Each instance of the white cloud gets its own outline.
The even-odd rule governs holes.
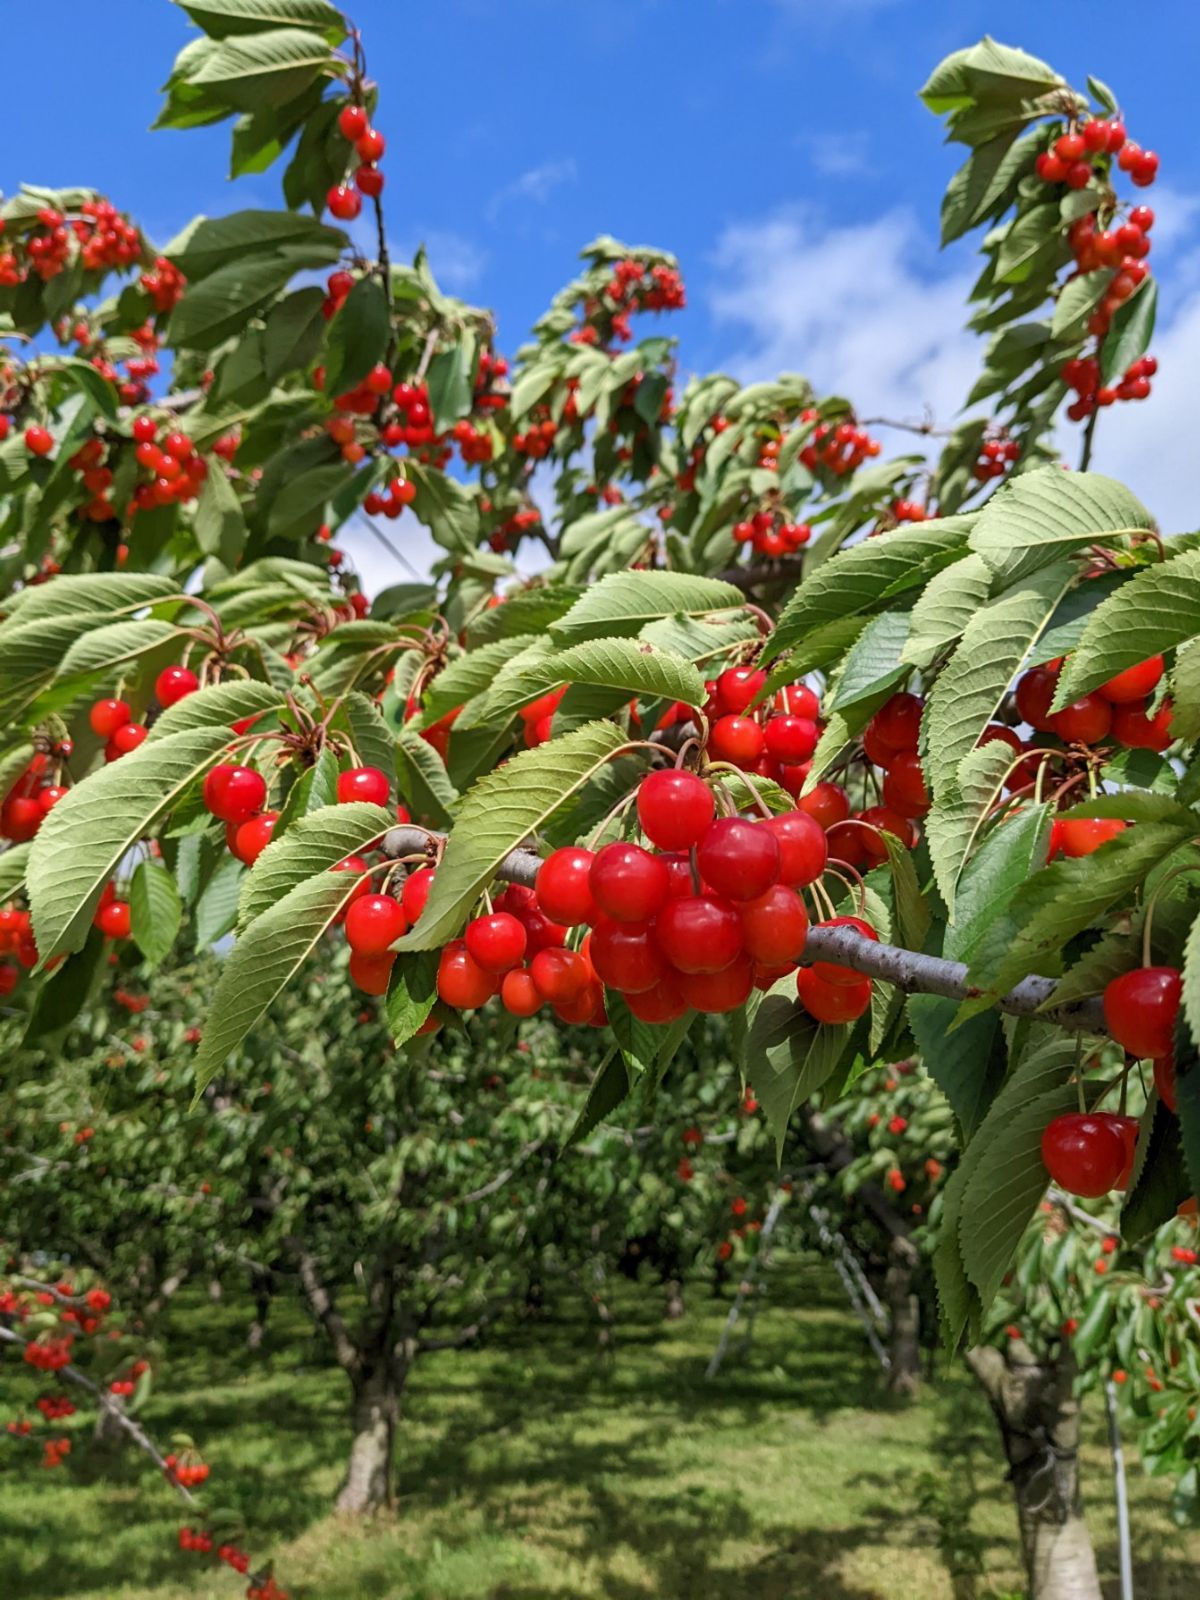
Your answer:
[[[869,136],[864,129],[847,132],[806,134],[797,136],[793,143],[807,154],[816,170],[827,176],[839,177],[863,174],[869,170]]]
[[[536,205],[545,205],[555,190],[564,184],[575,182],[578,167],[572,158],[545,162],[524,172],[496,192],[487,204],[485,215],[489,221],[494,221],[505,206],[513,201],[528,201]]]

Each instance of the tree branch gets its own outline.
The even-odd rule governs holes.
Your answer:
[[[361,1364],[360,1353],[318,1272],[314,1256],[295,1238],[286,1238],[283,1246],[296,1262],[301,1284],[314,1314],[330,1338],[337,1360],[347,1373],[354,1374]]]

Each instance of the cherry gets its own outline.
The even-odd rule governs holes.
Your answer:
[[[741,930],[745,949],[757,962],[772,965],[789,964],[798,958],[803,949],[808,930],[808,917],[800,897],[794,890],[781,883],[768,890],[758,899],[744,903],[740,908]]]
[[[864,824],[861,840],[861,847],[870,865],[880,865],[888,860],[887,847],[876,830],[884,830],[910,849],[916,844],[916,831],[912,822],[886,805],[865,808],[859,815],[860,822]]]
[[[883,782],[883,796],[886,807],[903,817],[912,819],[921,818],[928,812],[931,802],[925,783],[920,758],[915,750],[901,752],[892,760]]]
[[[27,449],[35,456],[44,457],[52,450],[54,442],[52,436],[48,430],[38,425],[31,425],[25,430],[24,441]]]
[[[719,710],[726,714],[743,712],[749,707],[766,682],[767,673],[762,669],[744,665],[726,669],[718,677],[715,684],[715,696]]]
[[[736,901],[756,899],[779,880],[782,861],[780,846],[775,833],[767,826],[736,817],[718,819],[712,823],[697,848],[697,864],[703,879],[717,894]]]
[[[650,773],[640,783],[637,798],[637,811],[642,832],[660,849],[671,851],[685,850],[698,843],[714,817],[715,805],[712,790],[695,774],[679,770],[664,770]]]
[[[1119,705],[1142,700],[1152,692],[1162,678],[1165,667],[1163,656],[1159,654],[1126,669],[1100,686],[1097,692],[1110,703]]]
[[[345,104],[338,114],[338,127],[342,135],[347,141],[354,143],[366,133],[369,123],[367,111],[363,107],[353,104]]]
[[[777,698],[777,702],[785,712],[811,720],[816,721],[820,713],[820,702],[816,692],[804,683],[789,686],[783,690]]]
[[[410,925],[417,921],[424,909],[435,877],[435,870],[429,866],[412,872],[406,878],[402,892],[401,901],[405,915]]]
[[[172,666],[164,669],[158,675],[155,686],[155,696],[164,708],[171,707],[200,688],[200,680],[194,672],[184,666]]]
[[[797,974],[797,990],[801,1004],[818,1023],[837,1024],[853,1022],[867,1009],[871,1001],[871,984],[869,979],[856,974],[854,982],[832,984],[824,981],[812,967],[801,967]]]
[[[352,981],[362,992],[378,998],[387,992],[396,955],[390,951],[373,955],[352,951],[348,965],[349,974]]]
[[[667,964],[655,939],[655,930],[647,923],[638,924],[602,919],[593,930],[588,946],[588,954],[596,975],[605,985],[625,993],[634,993],[651,988],[663,978],[667,970]]]
[[[850,816],[850,803],[845,790],[837,783],[823,779],[798,800],[798,808],[813,818],[826,831],[837,823],[845,821]]]
[[[525,955],[527,943],[527,932],[523,924],[512,913],[500,911],[474,919],[465,930],[466,947],[473,960],[485,971],[502,974],[517,966]]]
[[[157,437],[158,427],[153,418],[146,414],[141,414],[134,419],[131,430],[132,436],[136,443],[143,444],[153,443]]]
[[[530,963],[529,972],[540,996],[555,1005],[573,1001],[588,985],[591,978],[590,965],[579,952],[562,947],[539,950]]]
[[[631,1012],[641,1021],[653,1024],[661,1024],[676,1020],[684,1015],[690,1007],[681,992],[678,979],[669,972],[656,984],[647,990],[625,994],[626,1002]]]
[[[719,717],[711,726],[706,753],[710,759],[744,767],[756,762],[765,750],[765,738],[761,726],[751,718],[739,715],[732,714]]]
[[[1129,748],[1145,748],[1161,753],[1173,743],[1172,722],[1172,704],[1170,700],[1164,700],[1152,718],[1147,715],[1144,701],[1117,705],[1113,710],[1112,732],[1114,737]]]
[[[1172,1053],[1182,987],[1179,970],[1165,966],[1147,966],[1125,973],[1110,981],[1104,990],[1103,1005],[1105,1020],[1111,1034],[1124,1049],[1138,1059],[1166,1057]]]
[[[105,699],[93,704],[89,712],[89,722],[93,732],[106,739],[111,737],[117,729],[129,723],[132,716],[131,708],[126,701],[119,699]]]
[[[1049,717],[1049,726],[1065,743],[1095,744],[1109,733],[1112,722],[1112,709],[1109,703],[1098,694],[1089,694]]]
[[[7,799],[0,810],[0,831],[14,843],[26,842],[35,836],[45,816],[39,800],[29,796],[15,795]]]
[[[1058,850],[1067,857],[1076,858],[1090,855],[1104,843],[1125,830],[1127,824],[1121,819],[1074,819],[1056,819],[1057,836],[1055,842]]]
[[[520,717],[527,723],[537,722],[547,717],[551,717],[564,697],[565,687],[549,691],[518,710]]]
[[[1153,1063],[1153,1076],[1155,1087],[1160,1098],[1171,1112],[1177,1113],[1177,1088],[1175,1066],[1173,1053],[1155,1059]]]
[[[380,769],[370,766],[349,769],[339,773],[336,786],[337,800],[342,803],[357,801],[369,802],[382,806],[388,803],[391,787],[387,775]]]
[[[727,901],[708,895],[689,895],[669,900],[655,921],[655,936],[659,950],[675,970],[691,973],[714,973],[727,966],[738,956],[743,946],[742,924],[737,909]]]
[[[773,760],[783,763],[794,764],[802,762],[811,757],[818,741],[818,729],[815,721],[797,715],[785,714],[771,717],[766,723],[764,734],[766,752]]]
[[[356,151],[363,162],[376,162],[382,158],[385,152],[386,144],[385,137],[373,128],[367,128],[355,142]]]
[[[268,845],[280,813],[267,811],[237,825],[233,853],[248,866],[252,866]]]
[[[131,909],[129,903],[118,900],[113,900],[98,908],[94,920],[96,926],[108,937],[116,939],[123,939],[129,936],[131,929]]]
[[[1077,1196],[1094,1198],[1106,1194],[1116,1187],[1127,1163],[1126,1137],[1119,1124],[1121,1119],[1112,1114],[1075,1112],[1062,1115],[1052,1120],[1042,1134],[1041,1149],[1043,1162],[1053,1181],[1067,1192]]]
[[[1141,151],[1136,156],[1130,167],[1130,177],[1135,186],[1144,187],[1150,186],[1154,182],[1160,164],[1158,155],[1151,151]]]
[[[326,206],[333,216],[340,220],[351,221],[358,217],[361,211],[362,201],[360,194],[354,189],[344,184],[336,184],[327,191]]]
[[[763,824],[776,838],[780,851],[779,882],[794,887],[805,887],[820,877],[826,866],[828,851],[824,832],[819,822],[805,810],[797,809],[772,816]]]
[[[876,739],[886,748],[895,753],[917,748],[923,703],[920,698],[910,693],[902,691],[891,696],[872,718],[870,726]]]
[[[437,984],[439,997],[447,1004],[458,1009],[474,1009],[482,1005],[495,994],[499,986],[499,978],[485,971],[473,960],[463,940],[454,940],[443,949],[439,961]]]
[[[680,973],[676,979],[680,996],[687,1006],[708,1014],[721,1014],[735,1009],[744,1004],[753,989],[754,967],[752,960],[744,954],[716,973]]]
[[[1054,148],[1054,152],[1060,160],[1068,163],[1078,161],[1088,147],[1086,137],[1079,134],[1064,134],[1057,139]]]
[[[827,831],[826,838],[830,861],[840,862],[858,869],[866,866],[869,859],[867,840],[869,836],[867,827],[859,820],[849,820],[833,824]]]
[[[372,164],[364,164],[357,168],[354,175],[355,186],[362,195],[371,198],[378,198],[385,189],[385,174]]]
[[[360,856],[352,855],[337,864],[330,870],[351,872],[359,875],[351,893],[350,901],[343,907],[341,915],[344,920],[348,910],[348,906],[371,892],[371,882],[367,861]]]
[[[39,808],[43,814],[48,813],[69,791],[65,787],[57,785],[46,785],[37,794],[36,801]]]
[[[1050,729],[1050,707],[1053,701],[1058,681],[1058,671],[1048,666],[1041,666],[1032,669],[1024,674],[1018,682],[1015,695],[1017,708],[1022,720],[1035,729],[1043,731]]]
[[[541,1008],[543,1001],[529,970],[523,967],[515,967],[504,974],[501,984],[500,995],[502,1005],[510,1014],[520,1017],[531,1017]]]
[[[614,921],[643,922],[653,917],[667,900],[669,884],[668,870],[662,859],[634,844],[615,842],[604,846],[595,856],[589,874],[589,884],[596,906]]]
[[[128,722],[116,728],[106,744],[105,753],[105,760],[110,762],[135,749],[147,738],[148,730],[144,725]]]
[[[381,955],[408,930],[408,922],[400,902],[388,894],[368,893],[354,899],[346,912],[345,929],[348,943],[355,953],[368,956]]]
[[[593,852],[581,847],[571,846],[555,850],[539,868],[536,880],[537,901],[543,913],[554,922],[568,927],[593,922],[597,913],[588,878],[594,858]]]
[[[244,823],[261,811],[267,796],[267,785],[263,776],[256,770],[248,767],[222,763],[212,768],[204,780],[203,789],[204,804],[211,814],[228,823]]]

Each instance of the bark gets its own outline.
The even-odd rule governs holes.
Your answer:
[[[407,1367],[403,1361],[384,1355],[376,1363],[368,1363],[353,1377],[352,1440],[345,1475],[335,1502],[335,1509],[344,1513],[360,1515],[373,1512],[390,1503],[394,1443]]]
[[[1006,1354],[986,1346],[968,1352],[968,1363],[984,1389],[1000,1429],[1015,1498],[1020,1536],[1031,1600],[1103,1600],[1091,1540],[1083,1514],[1078,1457],[1080,1437],[1079,1406],[1073,1392],[1076,1369],[1070,1350],[1064,1346],[1055,1358],[1040,1363],[1022,1339],[1010,1341]]]
[[[891,1320],[888,1388],[894,1394],[909,1397],[915,1396],[920,1387],[921,1374],[920,1319],[920,1300],[914,1289],[914,1264],[910,1250],[900,1248],[900,1241],[892,1239],[884,1287]]]
[[[682,1282],[679,1278],[671,1277],[665,1280],[665,1291],[666,1295],[665,1316],[667,1320],[677,1320],[683,1317],[685,1310]]]
[[[254,1315],[247,1334],[247,1347],[253,1351],[259,1350],[264,1342],[268,1318],[275,1290],[274,1274],[269,1271],[256,1270],[251,1272],[251,1289],[254,1300]]]

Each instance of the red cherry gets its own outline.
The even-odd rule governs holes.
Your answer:
[[[854,982],[831,984],[823,981],[814,968],[801,967],[797,974],[797,992],[804,1007],[818,1023],[839,1024],[855,1021],[871,1003],[871,984],[869,978],[856,975]]]
[[[859,821],[865,825],[861,840],[861,846],[869,863],[873,865],[880,865],[888,859],[887,847],[876,830],[883,830],[897,839],[907,848],[912,848],[916,842],[916,831],[911,821],[885,805],[868,808],[859,813]]]
[[[520,1017],[531,1017],[541,1008],[543,1001],[529,970],[519,966],[505,973],[501,983],[500,996],[502,1005],[510,1014]]]
[[[439,962],[437,985],[439,997],[447,1004],[458,1009],[474,1009],[482,1005],[496,993],[499,987],[499,978],[485,971],[472,958],[462,940],[454,940],[443,949]]]
[[[38,425],[32,425],[25,429],[24,440],[27,449],[35,456],[44,457],[52,450],[54,442],[52,436],[48,430]]]
[[[818,730],[815,722],[807,718],[789,714],[770,717],[767,721],[764,732],[766,752],[773,759],[781,763],[796,764],[804,761],[811,757],[818,741]]]
[[[697,843],[713,820],[715,804],[712,792],[700,778],[691,773],[678,770],[664,770],[650,773],[640,783],[637,798],[637,811],[642,832],[660,849],[671,851],[686,850]]]
[[[417,869],[409,874],[405,881],[401,897],[402,907],[410,925],[416,922],[425,908],[435,876],[435,870],[429,867]]]
[[[883,782],[883,796],[886,807],[906,818],[921,818],[928,812],[931,802],[924,780],[920,758],[916,751],[906,751],[895,757],[890,765]]]
[[[132,436],[136,443],[146,444],[155,442],[159,428],[153,418],[146,414],[141,414],[134,419],[131,430]]]
[[[105,746],[105,760],[110,762],[136,749],[147,738],[148,730],[144,725],[130,722],[117,727]]]
[[[555,923],[570,926],[594,922],[596,910],[589,883],[589,876],[594,857],[592,851],[571,845],[552,852],[539,869],[536,880],[537,901],[542,911]]]
[[[1054,148],[1054,152],[1060,160],[1068,163],[1077,161],[1084,153],[1087,146],[1086,138],[1078,134],[1064,134],[1057,139]]]
[[[172,706],[199,689],[200,683],[196,674],[188,668],[180,666],[172,666],[164,669],[158,675],[155,686],[155,696],[164,708]]]
[[[656,941],[654,931],[648,923],[615,922],[605,918],[600,921],[592,932],[588,946],[588,954],[596,975],[603,984],[625,993],[635,993],[654,987],[667,973],[667,965]]]
[[[1124,1132],[1116,1125],[1120,1119],[1111,1114],[1075,1112],[1056,1117],[1044,1131],[1041,1144],[1043,1162],[1053,1181],[1067,1192],[1080,1197],[1098,1197],[1114,1190],[1128,1159]]]
[[[1155,1087],[1160,1098],[1171,1112],[1177,1112],[1177,1088],[1174,1058],[1173,1054],[1156,1058],[1153,1063],[1153,1075]]]
[[[269,844],[280,813],[267,811],[237,826],[233,853],[248,866],[252,866]]]
[[[356,151],[363,162],[376,162],[381,159],[385,152],[386,144],[385,137],[373,128],[367,128],[355,141]]]
[[[756,899],[779,880],[782,862],[780,846],[775,833],[765,825],[738,818],[724,818],[714,821],[697,848],[697,864],[703,880],[719,895],[737,901]]]
[[[363,766],[339,772],[336,789],[338,802],[364,801],[383,806],[387,805],[390,795],[390,785],[387,775],[377,767]]]
[[[868,845],[869,831],[857,818],[833,824],[827,831],[826,838],[830,861],[840,862],[858,869],[866,866],[870,858]]]
[[[835,782],[824,780],[817,783],[807,795],[800,796],[798,808],[813,818],[826,831],[837,823],[845,821],[850,816],[850,803],[845,790]]]
[[[248,767],[222,763],[214,767],[206,776],[203,786],[203,802],[211,814],[228,823],[244,823],[261,811],[267,796],[267,785],[263,776],[256,770]]]
[[[390,951],[376,955],[366,955],[353,950],[349,960],[348,969],[351,980],[362,992],[377,997],[386,994],[395,960],[395,953]]]
[[[1172,1054],[1182,987],[1180,972],[1171,966],[1141,967],[1111,980],[1105,988],[1103,1002],[1105,1021],[1113,1037],[1130,1054],[1139,1059],[1158,1059]]]
[[[780,883],[794,887],[803,887],[815,881],[825,869],[828,853],[825,835],[820,823],[806,811],[797,809],[768,818],[763,825],[776,837],[780,851]]]
[[[367,111],[363,107],[353,104],[345,104],[338,114],[338,127],[343,137],[351,143],[356,142],[367,131],[369,124]]]
[[[905,692],[897,692],[873,716],[870,726],[879,742],[893,752],[917,748],[923,702],[918,696]]]
[[[1151,151],[1142,151],[1137,154],[1130,168],[1131,179],[1135,186],[1144,187],[1149,186],[1154,182],[1160,164],[1158,155]]]
[[[565,687],[548,692],[519,709],[519,715],[527,723],[537,722],[553,715],[565,693]]]
[[[1088,694],[1049,718],[1049,728],[1067,743],[1095,744],[1109,733],[1112,723],[1112,709],[1109,703],[1098,694]]]
[[[69,791],[65,787],[57,785],[45,785],[37,794],[36,801],[43,814],[48,813]]]
[[[116,939],[123,939],[129,936],[131,929],[131,909],[128,903],[118,900],[114,900],[99,907],[94,918],[95,925],[108,937]]]
[[[1088,856],[1109,840],[1125,830],[1127,824],[1121,819],[1103,819],[1063,818],[1056,821],[1057,832],[1056,845],[1063,855],[1073,858]]]
[[[762,755],[765,747],[764,733],[760,725],[750,717],[730,714],[718,718],[710,728],[707,753],[711,760],[722,761],[741,767],[749,766]]]
[[[1041,666],[1024,673],[1017,684],[1015,697],[1018,711],[1023,721],[1036,729],[1044,731],[1050,728],[1050,707],[1054,698],[1058,680],[1058,671],[1047,666]]]
[[[350,901],[344,906],[340,915],[343,921],[348,910],[348,906],[371,892],[371,881],[367,862],[361,856],[351,855],[335,865],[331,870],[352,872],[357,875],[357,880],[351,892]]]
[[[596,906],[615,922],[645,922],[652,918],[667,900],[669,884],[668,870],[662,859],[634,844],[615,842],[604,846],[595,856],[589,874],[589,884]]]
[[[1142,700],[1152,692],[1162,678],[1165,666],[1161,653],[1129,667],[1100,686],[1097,693],[1110,703],[1119,705]]]
[[[346,913],[345,926],[347,941],[354,952],[368,956],[381,955],[408,930],[408,922],[400,902],[390,895],[373,893],[367,893],[351,902]]]
[[[727,901],[708,895],[692,895],[669,900],[655,920],[655,936],[658,947],[672,967],[686,973],[714,973],[729,965],[741,952],[743,945],[742,925],[737,909]]]
[[[344,184],[339,184],[331,187],[327,192],[326,201],[327,208],[336,219],[347,221],[354,220],[361,213],[362,201],[360,194],[354,189]]]
[[[750,958],[743,954],[717,973],[679,973],[677,981],[680,997],[689,1007],[708,1014],[721,1014],[734,1010],[745,1003],[753,989],[754,965]]]
[[[108,699],[95,702],[89,710],[89,722],[93,732],[106,739],[111,737],[117,729],[129,723],[132,716],[131,708],[126,701],[119,699]]]
[[[1173,742],[1172,723],[1172,702],[1164,699],[1152,719],[1146,715],[1145,701],[1119,705],[1113,709],[1112,735],[1129,748],[1144,748],[1162,753]]]
[[[777,697],[777,704],[782,711],[814,721],[818,719],[820,712],[820,702],[816,693],[807,685],[802,683],[786,687]]]
[[[742,934],[745,949],[757,962],[772,965],[789,964],[797,959],[803,950],[808,930],[808,917],[802,901],[794,889],[778,883],[758,899],[744,903],[740,908]]]
[[[502,974],[517,966],[524,959],[527,943],[527,932],[523,924],[511,913],[500,911],[474,919],[465,930],[466,947],[473,960],[485,971]]]
[[[684,1015],[690,1007],[681,992],[678,978],[668,972],[659,982],[650,989],[634,993],[625,993],[626,1002],[631,1012],[641,1021],[653,1024],[662,1024],[676,1020]]]
[[[720,711],[725,714],[745,712],[765,684],[767,675],[763,669],[746,665],[727,669],[718,676],[715,685],[715,698]]]
[[[15,843],[27,842],[35,836],[44,818],[45,813],[37,799],[28,796],[14,795],[5,800],[0,810],[0,833]]]
[[[578,951],[562,948],[551,948],[538,951],[530,964],[531,977],[541,997],[553,1004],[567,1003],[576,998],[589,984],[591,976],[589,964]]]
[[[384,190],[386,181],[384,173],[373,165],[365,164],[356,169],[354,176],[355,186],[361,194],[369,198],[378,198]]]

